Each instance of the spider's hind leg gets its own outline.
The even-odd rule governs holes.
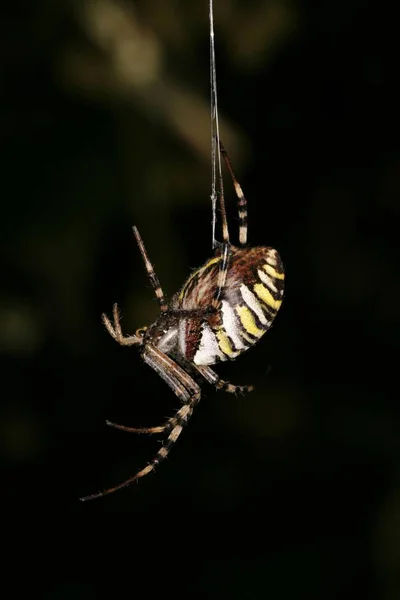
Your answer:
[[[136,481],[154,471],[157,465],[167,457],[171,448],[176,442],[193,412],[194,408],[200,400],[201,394],[200,388],[194,380],[173,360],[157,348],[149,344],[142,355],[145,362],[155,370],[170,387],[183,404],[168,422],[172,427],[167,438],[156,454],[148,464],[147,466],[143,468],[123,482],[115,486],[88,496],[81,498],[81,501],[87,501],[102,497],[129,486]]]
[[[164,424],[158,426],[150,427],[134,427],[126,426],[112,422],[113,421],[106,420],[106,424],[111,427],[116,429],[130,433],[147,434],[165,433],[169,431],[182,420],[186,415],[187,411],[184,407],[187,405],[186,404],[177,411],[174,416],[169,418]]]
[[[167,457],[171,448],[176,442],[182,431],[184,426],[191,415],[194,407],[200,399],[201,392],[199,391],[188,399],[188,402],[179,409],[171,421],[174,419],[175,423],[166,440],[151,461],[143,468],[123,482],[115,486],[81,498],[80,501],[86,501],[96,499],[110,494],[127,487],[136,481],[154,471],[157,465]]]
[[[250,392],[254,390],[254,385],[235,385],[220,378],[209,366],[204,366],[194,365],[199,372],[206,380],[207,382],[212,384],[216,386],[216,388],[230,393],[238,394],[242,394]]]

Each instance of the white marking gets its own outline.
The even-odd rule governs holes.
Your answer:
[[[249,308],[258,318],[263,325],[267,325],[269,323],[264,314],[259,303],[253,293],[249,289],[246,285],[242,284],[240,289],[243,299]]]
[[[186,355],[186,319],[181,319],[179,322],[179,346],[180,350],[185,357]]]
[[[178,327],[174,326],[167,330],[164,330],[164,335],[160,339],[157,344],[157,348],[166,354],[172,350],[176,343],[178,335]]]
[[[222,308],[223,326],[225,331],[227,335],[232,341],[236,349],[241,350],[249,348],[243,342],[240,336],[242,332],[238,324],[237,319],[235,313],[233,309],[227,301],[223,300],[222,303]]]
[[[277,293],[278,291],[276,287],[273,282],[272,278],[264,271],[262,269],[258,269],[258,273],[259,277],[264,284],[271,290]]]
[[[276,250],[270,250],[266,258],[266,262],[272,266],[276,266],[277,263],[276,258]]]
[[[223,361],[227,361],[227,357],[223,354],[219,348],[218,342],[215,335],[207,324],[203,323],[200,344],[198,349],[194,357],[194,363],[200,365],[210,365],[215,364],[217,356]]]

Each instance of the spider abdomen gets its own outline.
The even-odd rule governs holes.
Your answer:
[[[277,251],[268,247],[257,247],[253,248],[231,248],[225,284],[221,293],[216,311],[204,317],[182,318],[179,323],[179,348],[186,358],[198,365],[211,365],[220,361],[233,360],[259,340],[270,327],[281,305],[284,288],[284,273],[282,263]],[[218,287],[218,279],[222,256],[216,256],[208,261],[201,267],[191,274],[174,300],[174,307],[183,310],[197,310],[211,306]]]

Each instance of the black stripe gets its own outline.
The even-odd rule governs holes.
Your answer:
[[[240,319],[238,321],[239,328],[244,335],[251,340],[253,340],[254,341],[249,342],[253,344],[260,339],[259,337],[255,336],[248,332],[242,323]],[[243,338],[246,343],[247,339],[245,338]],[[248,308],[247,304],[246,303],[245,307]]]
[[[265,272],[261,267],[260,270],[264,272],[269,277],[276,288],[277,292],[273,291],[259,276],[256,272],[257,283],[261,283],[265,287],[266,287],[274,299],[275,300],[281,300],[282,298],[284,286],[283,281],[276,278],[270,274]],[[254,292],[258,299],[262,302],[258,295]]]
[[[272,321],[276,316],[277,312],[277,311],[268,305],[266,304],[260,299],[260,304],[267,318]]]
[[[229,341],[234,352],[241,352],[245,350],[247,348],[238,348],[235,344],[232,338],[226,333],[225,328],[224,330],[226,335]],[[232,360],[232,357],[229,358]]]
[[[246,306],[250,311],[254,318],[258,329],[265,331],[269,330],[270,324],[263,324],[260,320],[256,313],[251,309],[251,307],[246,304]],[[257,295],[255,294],[254,294],[257,300],[259,300]],[[261,302],[259,301],[260,306],[261,306]],[[258,339],[260,338],[255,338]]]

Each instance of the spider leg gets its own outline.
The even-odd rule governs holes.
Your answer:
[[[142,239],[137,228],[134,225],[133,231],[142,256],[149,279],[160,305],[161,312],[165,312],[168,310],[168,306],[165,301],[163,291],[160,284],[158,277],[155,272],[152,264],[150,261],[147,253]]]
[[[247,241],[247,202],[241,187],[236,178],[233,171],[230,159],[220,140],[219,144],[221,152],[233,182],[235,190],[238,199],[237,206],[238,204],[239,220],[239,241],[241,246],[246,245]]]
[[[216,388],[230,393],[239,394],[243,394],[254,390],[254,385],[235,385],[222,379],[208,366],[204,366],[194,365],[200,374],[205,378],[207,382],[212,384],[216,386]]]
[[[230,242],[226,211],[224,193],[224,188],[221,170],[219,173],[219,191],[220,211],[221,215],[222,233],[223,244],[229,244]]]
[[[166,440],[148,465],[123,482],[115,486],[81,498],[81,501],[87,501],[99,498],[129,486],[136,481],[154,471],[156,466],[167,457],[171,448],[176,442],[180,435],[184,426],[188,421],[201,397],[201,392],[200,388],[194,380],[176,363],[170,358],[154,346],[147,344],[143,354],[143,358],[168,384],[174,392],[183,403],[170,421],[174,421],[172,428]]]
[[[113,309],[113,325],[105,314],[102,315],[103,322],[107,329],[109,333],[119,344],[128,346],[131,345],[140,345],[142,342],[140,338],[135,335],[129,336],[124,336],[121,329],[119,313],[117,304],[114,304]]]
[[[175,414],[174,416],[169,418],[163,425],[152,427],[142,427],[138,428],[126,426],[119,424],[106,420],[106,424],[116,429],[130,433],[144,433],[149,434],[164,433],[170,430],[178,424],[179,424],[182,418],[186,418],[187,406],[187,401]],[[183,395],[187,393],[181,390],[179,393]]]
[[[131,433],[146,433],[150,434],[161,433],[170,428],[170,422],[174,420],[171,417],[164,425],[152,427],[137,428],[126,426],[119,424],[106,420],[106,424],[111,427],[119,430]]]
[[[222,259],[219,265],[218,281],[214,297],[211,304],[214,309],[217,309],[219,305],[219,300],[225,285],[229,263],[230,249],[230,244],[224,198],[224,190],[222,176],[220,173],[219,183],[220,191],[220,206],[222,221],[222,231],[223,235],[222,252]],[[239,242],[241,246],[245,246],[247,242],[247,202],[240,185],[235,177],[230,160],[217,132],[217,137],[218,147],[224,159],[233,182],[238,200],[237,202],[239,215]]]
[[[189,399],[187,389],[192,393],[196,393],[199,389],[198,385],[192,379],[181,367],[161,351],[153,346],[147,346],[143,359],[150,366],[163,378],[182,402],[186,405]],[[162,433],[172,429],[179,421],[181,416],[178,410],[177,413],[163,424],[159,426],[151,427],[140,427],[140,428],[124,426],[107,420],[106,424],[114,428],[131,433],[147,433],[149,434]],[[171,370],[175,374],[175,378],[171,376]],[[160,368],[160,361],[165,362],[163,363]]]

